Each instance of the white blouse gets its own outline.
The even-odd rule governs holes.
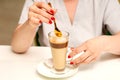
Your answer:
[[[63,0],[48,0],[50,1],[51,1],[52,5],[56,10],[57,8],[57,13],[55,14],[56,22],[58,27],[61,31],[65,31],[69,32],[70,36],[69,37],[69,47],[75,47],[79,45],[85,41],[94,37],[99,36],[102,34],[102,29],[103,25],[107,24],[109,31],[113,34],[114,34],[120,31],[120,6],[118,0],[79,0],[75,14],[73,23],[71,24],[66,8]],[[49,46],[48,35],[49,32],[54,30],[54,26],[53,24],[49,24],[43,23],[43,26],[38,28],[39,37],[39,41],[41,45],[45,46]],[[26,0],[21,16],[19,22],[19,24],[22,24],[27,20],[28,16],[27,17],[28,13],[29,6],[33,4],[33,1],[31,0]],[[36,0],[38,1],[42,1],[46,2],[47,0]]]

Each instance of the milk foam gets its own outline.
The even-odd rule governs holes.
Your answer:
[[[58,37],[54,36],[56,37],[51,37],[50,40],[50,42],[55,43],[63,43],[67,42],[67,39],[64,37]]]

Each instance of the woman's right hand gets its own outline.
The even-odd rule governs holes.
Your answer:
[[[42,23],[43,22],[50,24],[52,24],[52,20],[55,20],[54,15],[56,11],[56,10],[52,8],[47,4],[43,2],[34,2],[32,6],[30,6],[28,16],[28,20],[29,24],[36,27]]]

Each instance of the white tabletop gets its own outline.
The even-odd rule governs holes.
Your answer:
[[[45,59],[51,57],[50,50],[50,48],[48,47],[32,47],[24,54],[17,54],[12,52],[11,50],[11,46],[1,45],[0,48],[0,80],[58,80],[58,79],[52,79],[45,77],[44,77],[37,73],[36,69],[39,63],[43,61]],[[61,80],[119,80],[120,80],[120,57],[118,56],[108,54],[104,54],[97,62],[90,64],[86,65],[82,65],[79,67],[79,71],[74,76],[67,78]],[[62,79],[59,79],[60,80]]]

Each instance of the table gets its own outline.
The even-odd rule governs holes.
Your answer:
[[[120,80],[120,57],[118,56],[113,55],[109,54],[105,54],[101,56],[101,57],[97,62],[85,65],[81,65],[79,68],[78,74],[77,72],[74,76],[68,78],[62,79],[51,79],[44,77],[41,75],[37,73],[36,69],[38,64],[44,60],[45,59],[51,57],[50,50],[50,48],[48,47],[38,47],[34,46],[29,49],[25,54],[17,54],[11,51],[11,46],[7,45],[1,45],[0,48],[0,80]]]

